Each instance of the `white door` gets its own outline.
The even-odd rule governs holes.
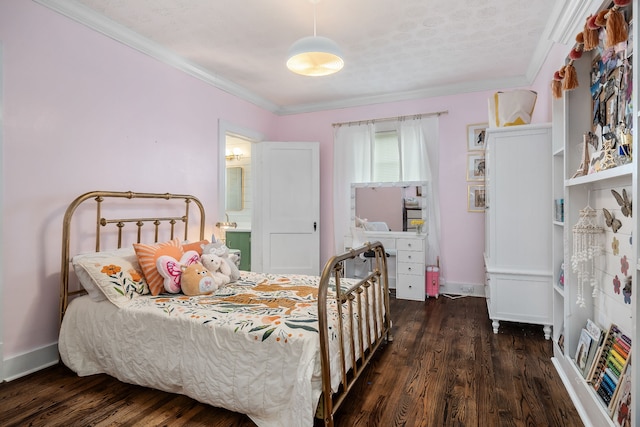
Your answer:
[[[258,181],[259,204],[255,207],[256,213],[260,212],[259,219],[261,232],[259,240],[262,265],[261,271],[272,273],[285,273],[319,275],[320,271],[319,206],[320,193],[319,184],[319,144],[315,142],[260,142],[261,158]],[[252,254],[259,254],[252,250]]]

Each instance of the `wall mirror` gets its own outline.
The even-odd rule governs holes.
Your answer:
[[[427,183],[420,181],[412,181],[410,182],[358,183],[351,183],[351,224],[356,226],[356,218],[366,219],[370,231],[390,231],[394,232],[405,231],[416,231],[416,225],[411,223],[412,219],[421,219],[426,222],[427,216],[426,201]]]
[[[226,211],[241,211],[243,208],[243,167],[226,167]]]

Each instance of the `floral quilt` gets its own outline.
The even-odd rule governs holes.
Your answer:
[[[319,278],[314,276],[292,275],[287,276],[251,273],[244,273],[238,281],[222,287],[212,295],[198,296],[187,296],[161,295],[151,298],[154,307],[168,316],[188,316],[196,322],[212,328],[222,327],[231,329],[237,333],[241,332],[256,340],[272,340],[286,344],[303,337],[307,333],[317,333],[317,302]],[[131,304],[144,307],[149,305],[148,301],[137,299]]]
[[[314,276],[243,273],[241,279],[206,296],[162,295],[133,298],[125,307],[118,308],[107,301],[96,302],[87,297],[76,298],[69,306],[61,329],[59,347],[63,362],[80,375],[107,373],[123,381],[188,395],[200,401],[246,414],[260,426],[312,426],[314,413],[322,390],[317,313],[317,297],[320,278]],[[331,364],[337,363],[340,356],[336,303],[329,304],[330,344]],[[332,386],[338,387],[340,373],[338,369],[332,371]]]

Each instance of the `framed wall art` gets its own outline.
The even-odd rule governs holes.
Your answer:
[[[480,153],[469,153],[467,157],[467,181],[484,181],[485,175],[485,159],[484,152]]]
[[[485,146],[485,133],[488,123],[479,123],[467,125],[468,151],[484,150]]]
[[[485,185],[468,185],[468,212],[485,212]]]

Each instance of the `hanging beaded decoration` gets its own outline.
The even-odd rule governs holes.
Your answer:
[[[580,217],[573,229],[573,253],[571,258],[572,270],[576,275],[578,284],[577,291],[577,299],[576,303],[581,307],[585,307],[584,292],[584,285],[589,284],[593,289],[593,297],[597,295],[598,284],[595,275],[596,267],[595,262],[597,257],[601,255],[602,251],[602,247],[600,243],[600,236],[604,231],[603,227],[599,226],[596,222],[596,211],[592,208],[588,206],[580,211]]]

